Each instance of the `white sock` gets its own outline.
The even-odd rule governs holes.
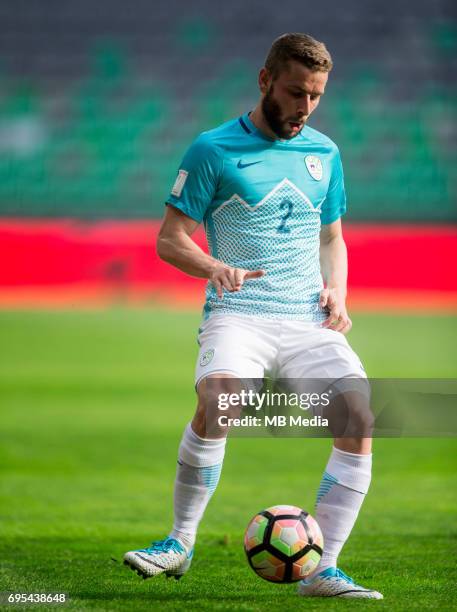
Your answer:
[[[370,484],[371,476],[372,454],[363,455],[350,453],[333,448],[331,455],[325,470],[317,496],[315,515],[324,536],[324,550],[322,558],[318,567],[313,574],[318,573],[330,567],[336,567],[339,553],[349,536],[354,525]]]
[[[193,547],[198,526],[209,501],[217,486],[221,472],[225,449],[226,439],[204,439],[197,435],[188,424],[184,432],[179,449],[178,462],[174,493],[174,520],[173,529],[170,536],[181,541],[188,550]]]

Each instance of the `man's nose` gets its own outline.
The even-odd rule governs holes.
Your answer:
[[[308,116],[310,113],[310,97],[308,94],[302,98],[300,102],[299,108],[297,110],[297,114]]]

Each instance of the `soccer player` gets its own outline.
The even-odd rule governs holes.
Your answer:
[[[364,370],[345,338],[352,325],[346,309],[347,256],[340,220],[347,207],[339,148],[329,138],[306,124],[322,98],[333,62],[324,44],[305,34],[285,34],[274,41],[258,79],[260,99],[254,110],[200,135],[186,152],[170,195],[157,244],[159,257],[190,275],[208,279],[203,323],[199,331],[200,348],[196,368],[197,409],[193,421],[186,426],[180,445],[174,495],[174,524],[169,536],[143,549],[126,552],[124,562],[146,578],[163,573],[179,578],[190,568],[198,523],[219,481],[227,438],[207,435],[208,380],[224,389],[224,378],[259,379],[274,371],[281,378],[365,378]],[[382,594],[357,584],[337,567],[338,556],[351,531],[369,487],[371,476],[371,437],[336,437],[318,492],[315,515],[325,538],[321,563],[312,575],[299,583],[298,592],[301,596],[331,596],[381,599]],[[204,253],[192,239],[192,233],[204,222],[211,255]]]

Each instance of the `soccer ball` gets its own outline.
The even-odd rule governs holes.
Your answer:
[[[260,512],[251,520],[245,532],[244,547],[250,565],[255,572],[265,580],[282,583],[296,582],[306,577],[316,568],[321,558],[323,550],[323,537],[319,525],[313,517],[299,507],[287,505],[277,505]]]

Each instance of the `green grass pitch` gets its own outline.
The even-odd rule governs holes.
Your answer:
[[[114,309],[103,313],[63,312],[0,313],[0,415],[0,510],[1,522],[0,591],[69,593],[68,609],[139,610],[349,610],[369,607],[387,610],[449,610],[456,607],[456,495],[457,441],[453,438],[376,440],[373,484],[352,535],[340,558],[341,568],[362,583],[384,592],[383,602],[367,602],[329,599],[303,600],[296,597],[294,585],[274,585],[257,578],[245,561],[242,543],[244,527],[259,509],[278,503],[296,504],[313,511],[315,493],[329,452],[330,440],[268,439],[230,439],[221,482],[202,523],[192,571],[179,582],[161,577],[144,582],[120,563],[123,553],[167,534],[172,518],[172,493],[177,450],[181,432],[194,411],[193,372],[199,314]],[[350,339],[371,376],[455,377],[456,319],[448,316],[393,316],[356,314]]]

